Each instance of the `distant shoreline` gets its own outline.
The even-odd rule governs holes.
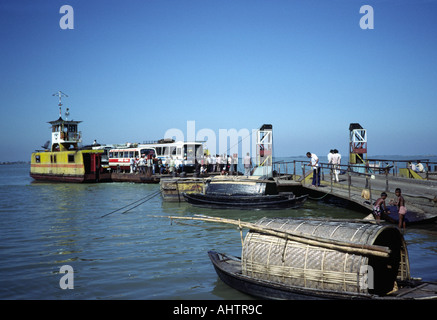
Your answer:
[[[6,165],[21,164],[28,164],[31,162],[29,161],[2,161],[1,163],[0,161],[0,165]]]

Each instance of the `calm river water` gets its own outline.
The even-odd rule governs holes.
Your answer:
[[[241,256],[241,243],[239,231],[235,227],[194,221],[188,224],[172,223],[167,219],[152,217],[169,215],[186,216],[201,214],[252,221],[267,216],[362,218],[364,214],[310,200],[301,209],[266,211],[244,211],[200,209],[184,203],[164,203],[159,195],[126,213],[118,212],[102,216],[154,193],[159,190],[159,185],[120,183],[82,184],[47,183],[34,182],[29,176],[29,165],[0,165],[0,299],[194,299],[248,299],[252,298],[228,287],[220,281],[207,256],[207,251],[212,249],[231,254]],[[427,280],[437,280],[437,227],[433,226],[424,228],[409,228],[405,236],[408,244],[412,275]],[[74,288],[65,290],[60,288],[60,281],[64,274],[59,271],[66,264],[74,269]]]

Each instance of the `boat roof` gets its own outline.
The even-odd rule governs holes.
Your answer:
[[[83,122],[81,121],[66,120],[62,119],[62,117],[59,117],[59,119],[52,121],[47,122],[51,124],[51,125],[64,124],[77,124]]]

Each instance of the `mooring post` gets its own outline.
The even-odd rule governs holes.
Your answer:
[[[371,206],[373,204],[372,200],[372,196],[371,183],[371,179],[369,179],[369,194],[370,202]]]
[[[330,173],[331,183],[331,193],[333,189],[333,172],[332,169]]]
[[[295,179],[296,175],[296,160],[293,160],[293,179]]]
[[[386,187],[385,191],[388,192],[389,191],[389,187],[388,174],[388,168],[386,171]]]

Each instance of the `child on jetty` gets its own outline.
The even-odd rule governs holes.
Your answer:
[[[398,226],[400,230],[402,227],[405,233],[406,224],[406,221],[405,216],[407,212],[406,206],[405,205],[405,201],[402,195],[401,194],[401,190],[400,188],[396,188],[395,192],[397,199],[395,200],[391,200],[390,203],[392,205],[396,205],[398,208],[399,220],[399,224]]]
[[[383,192],[381,193],[381,197],[377,199],[375,203],[373,208],[373,212],[372,212],[378,223],[380,222],[380,219],[383,213],[387,213],[391,212],[387,209],[385,201],[387,197],[387,193]]]

